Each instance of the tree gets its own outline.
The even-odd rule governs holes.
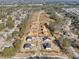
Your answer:
[[[16,35],[20,33],[18,31],[14,31],[12,34],[12,37],[16,36]]]
[[[22,41],[20,40],[15,40],[17,41],[13,43],[13,45],[15,49],[15,51],[19,51]]]
[[[5,40],[11,43],[12,43],[12,34],[11,34],[7,36],[7,40]]]
[[[2,53],[2,55],[6,57],[10,57],[14,55],[15,54],[14,49],[13,47],[8,47],[10,48],[5,48]]]
[[[13,22],[12,17],[8,17],[6,22],[6,26],[11,29],[12,28],[14,27],[14,20]]]
[[[28,25],[30,20],[29,17],[29,15],[26,17],[25,18],[17,27],[18,27],[20,31],[19,32],[20,36],[23,36],[24,32]]]
[[[4,28],[4,24],[1,23],[0,26],[0,30],[1,32]]]
[[[63,47],[67,50],[70,46],[70,39],[69,38],[65,38],[62,42]]]

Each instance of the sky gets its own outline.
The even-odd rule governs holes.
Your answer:
[[[18,1],[23,2],[31,2],[29,1],[35,2],[39,2],[44,1],[42,2],[46,1],[50,2],[55,1],[79,1],[79,0],[0,0],[0,3],[4,1],[6,2],[4,3],[9,3],[20,2]]]
[[[47,1],[79,1],[79,0],[44,0]],[[23,1],[21,0],[0,0],[1,1]],[[22,0],[25,1],[43,1],[41,0]]]

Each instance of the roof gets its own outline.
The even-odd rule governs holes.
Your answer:
[[[27,39],[31,40],[32,38],[33,37],[30,36],[26,37],[26,40],[29,40]]]
[[[11,45],[7,43],[3,45],[5,46],[3,47],[10,47]]]
[[[44,41],[48,39],[51,39],[46,36],[43,38],[43,42]]]
[[[51,48],[51,44],[49,43],[44,43],[43,45],[44,49],[49,48]]]
[[[31,46],[31,44],[27,43],[25,44],[24,44],[23,48],[30,48]]]

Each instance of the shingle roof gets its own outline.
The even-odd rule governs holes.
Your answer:
[[[23,48],[30,48],[31,46],[31,44],[27,43],[25,44],[24,44]]]
[[[51,44],[49,43],[44,43],[43,45],[44,49],[49,48],[51,48]]]
[[[31,35],[30,37],[29,35],[27,38],[26,36],[26,41],[28,39],[32,39]]]

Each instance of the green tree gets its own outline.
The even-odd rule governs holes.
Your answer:
[[[4,28],[4,24],[1,23],[0,26],[0,30],[1,32]]]
[[[16,35],[20,33],[18,31],[14,31],[12,34],[12,37],[16,36]]]
[[[20,31],[19,32],[19,33],[21,37],[24,33],[24,32],[28,25],[30,21],[29,16],[29,14],[26,18],[25,16],[25,19],[21,22],[22,23],[17,26],[18,27]]]
[[[67,38],[63,40],[62,43],[62,44],[66,50],[70,47],[70,40],[71,39]]]
[[[12,17],[8,17],[6,22],[6,26],[11,29],[12,28],[14,27],[14,20],[13,22]]]
[[[12,34],[8,35],[6,42],[7,41],[11,43],[12,43]]]
[[[13,45],[15,49],[15,51],[19,51],[22,41],[20,40],[16,40],[18,41],[13,44]]]
[[[8,47],[10,48],[5,48],[2,53],[2,55],[6,57],[10,57],[14,55],[15,54],[14,49],[13,47]]]

